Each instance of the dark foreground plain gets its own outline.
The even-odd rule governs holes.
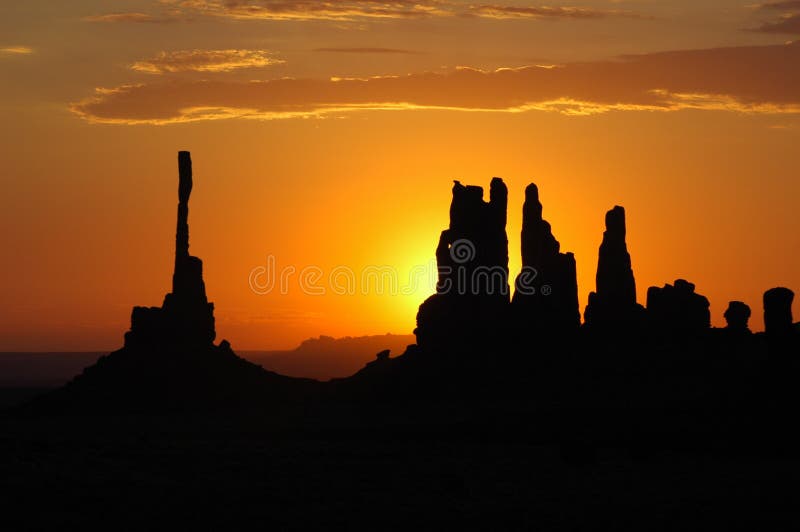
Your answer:
[[[0,435],[0,476],[4,491],[3,518],[5,530],[77,529],[98,526],[115,530],[159,529],[173,526],[211,530],[263,527],[272,530],[404,530],[427,529],[464,530],[698,530],[721,529],[788,530],[800,525],[797,484],[800,479],[800,457],[794,444],[737,433],[741,440],[694,441],[690,432],[673,432],[678,425],[695,430],[708,420],[696,419],[687,424],[684,415],[675,427],[653,425],[628,441],[603,438],[614,428],[596,429],[605,422],[603,413],[528,412],[523,420],[505,404],[461,405],[420,403],[398,410],[382,405],[295,406],[289,409],[152,416],[84,416],[29,418],[3,417]]]

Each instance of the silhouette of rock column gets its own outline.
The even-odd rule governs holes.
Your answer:
[[[437,272],[438,272],[437,293],[441,294],[450,292],[455,277],[454,272],[455,263],[450,251],[450,247],[453,241],[450,229],[441,232],[439,242],[436,250]]]
[[[476,346],[497,334],[497,330],[503,322],[509,301],[508,270],[508,241],[506,233],[507,201],[507,188],[499,177],[491,181],[489,202],[483,201],[483,187],[463,185],[456,180],[453,185],[449,228],[441,233],[436,252],[439,279],[437,293],[427,299],[419,308],[415,333],[419,345],[442,351],[453,351]]]
[[[508,241],[506,233],[507,203],[507,189],[501,178],[493,178],[490,187],[490,198],[488,203],[483,200],[483,188],[476,186],[465,186],[456,180],[452,190],[453,196],[450,212],[449,244],[458,282],[457,291],[467,296],[496,298],[507,302],[509,293],[508,280]]]
[[[707,298],[695,292],[695,285],[683,279],[677,279],[673,285],[667,284],[663,287],[649,287],[647,294],[647,317],[653,329],[670,337],[677,337],[700,334],[710,329],[710,304]]]
[[[181,293],[183,289],[183,282],[192,276],[186,272],[190,269],[188,211],[188,204],[193,184],[192,179],[192,166],[190,152],[181,151],[178,158],[179,170],[179,186],[178,191],[179,201],[177,215],[175,262],[173,277],[173,293]]]
[[[763,296],[765,330],[767,335],[771,337],[780,338],[790,337],[794,332],[792,312],[792,306],[794,295],[793,291],[784,287],[778,287],[766,291]]]
[[[175,259],[172,287],[172,292],[166,295],[162,307],[133,307],[131,330],[125,335],[126,345],[185,345],[198,346],[211,345],[216,336],[214,328],[213,303],[208,303],[202,273],[202,260],[189,254],[188,204],[192,188],[192,166],[190,152],[183,151],[178,154],[179,177]]]
[[[724,318],[727,324],[726,329],[729,333],[736,334],[747,335],[752,334],[747,324],[751,315],[751,310],[748,305],[740,301],[731,301],[724,313]]]
[[[596,291],[589,294],[588,304],[585,311],[585,322],[588,327],[596,329],[624,327],[641,324],[644,317],[644,308],[636,302],[636,290],[634,276],[626,243],[626,230],[625,209],[620,206],[616,206],[607,212],[605,222],[606,226],[599,252],[596,280]]]
[[[542,207],[537,186],[532,183],[526,188],[523,209],[523,223],[521,235],[522,269],[515,282],[515,293],[512,301],[515,317],[522,330],[533,328],[549,332],[562,332],[566,329],[575,328],[580,325],[575,259],[573,253],[561,253],[559,243],[552,234],[551,225],[542,218]]]

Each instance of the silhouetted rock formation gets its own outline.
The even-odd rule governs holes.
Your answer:
[[[631,265],[631,259],[627,249],[625,211],[623,207],[617,206],[607,212],[605,220],[606,228],[599,251],[596,279],[596,292],[590,292],[584,318],[586,325],[594,329],[628,327],[643,320],[643,307],[636,302],[636,292],[635,281]]]
[[[784,287],[778,287],[766,291],[763,296],[764,313],[765,331],[767,335],[778,338],[791,336],[794,332],[792,313],[792,306],[794,295],[793,291]]]
[[[507,301],[509,296],[508,277],[508,241],[506,233],[507,205],[508,190],[501,178],[493,178],[490,185],[490,198],[488,203],[483,201],[483,188],[476,186],[465,186],[456,180],[452,189],[453,197],[450,209],[450,227],[447,236],[454,275],[451,279],[457,293],[469,296],[484,296]]]
[[[373,372],[389,371],[391,368],[390,350],[384,350],[378,353],[377,353],[374,360],[367,363],[359,372],[361,374]]]
[[[724,317],[727,323],[726,330],[732,333],[745,334],[752,334],[748,326],[748,322],[751,315],[751,310],[748,305],[740,301],[731,301],[724,314]]]
[[[489,203],[483,201],[483,188],[476,186],[465,186],[456,180],[452,190],[453,195],[450,210],[450,228],[441,233],[436,252],[439,280],[436,294],[427,299],[419,308],[415,333],[420,346],[435,347],[442,350],[451,350],[493,337],[502,323],[509,300],[508,271],[508,241],[506,233],[507,188],[499,177],[491,181]]]
[[[554,333],[563,332],[568,329],[577,328],[580,324],[576,270],[576,263],[573,253],[560,253],[560,244],[553,235],[550,224],[542,218],[542,207],[537,186],[532,183],[526,188],[521,237],[522,269],[515,282],[515,292],[512,300],[515,317],[523,329],[533,328]]]
[[[651,326],[660,333],[676,336],[702,333],[710,328],[710,304],[707,298],[695,292],[695,285],[683,279],[677,279],[673,285],[667,284],[662,288],[656,287],[649,287],[647,294],[647,313]]]
[[[278,375],[237,356],[225,339],[217,346],[212,343],[215,338],[213,304],[207,301],[200,259],[189,255],[188,202],[192,187],[191,161],[189,152],[179,152],[179,198],[173,290],[167,295],[161,308],[134,307],[131,328],[125,335],[125,347],[101,358],[63,387],[34,401],[29,408],[46,412],[157,412],[179,410],[193,411],[247,406],[267,399],[290,400],[315,390],[318,382]]]
[[[151,346],[168,344],[194,346],[211,346],[216,335],[214,327],[213,304],[208,302],[202,275],[202,260],[189,254],[188,203],[192,188],[192,165],[189,151],[181,151],[178,157],[179,169],[178,206],[174,271],[172,292],[167,294],[162,307],[134,307],[131,320],[131,329],[125,336],[125,346]]]
[[[233,409],[261,408],[266,401],[284,403],[314,392],[319,383],[306,379],[298,379],[273,373],[236,355],[227,341],[223,341],[218,345],[195,347],[167,345],[142,348],[125,347],[101,358],[66,385],[34,401],[29,407],[39,412],[90,413],[128,413],[197,412]]]
[[[543,215],[535,185],[527,187],[522,234],[522,264],[537,271],[536,294],[523,293],[525,278],[519,277],[513,305],[508,298],[507,192],[501,180],[493,179],[489,203],[483,202],[481,188],[454,185],[450,227],[441,233],[436,252],[440,275],[436,293],[419,308],[417,334],[419,345],[408,346],[403,354],[392,358],[386,349],[352,376],[323,383],[280,376],[237,357],[226,340],[214,346],[213,307],[207,302],[200,261],[188,254],[188,202],[191,189],[188,154],[182,154],[174,285],[162,308],[136,312],[125,348],[103,357],[66,386],[29,406],[47,414],[101,412],[112,415],[89,420],[103,432],[109,418],[135,411],[146,415],[122,417],[124,429],[132,431],[118,455],[127,463],[134,442],[163,445],[167,452],[155,458],[142,452],[144,470],[159,470],[178,456],[188,455],[185,479],[197,477],[198,460],[163,437],[162,425],[184,417],[164,414],[201,411],[201,424],[191,430],[203,449],[215,449],[205,459],[214,472],[240,465],[237,446],[222,463],[217,449],[252,437],[254,427],[266,428],[253,461],[258,472],[274,468],[274,449],[285,446],[314,449],[337,438],[348,452],[342,470],[346,476],[352,468],[352,443],[360,441],[369,448],[406,441],[414,444],[402,453],[423,476],[442,464],[416,461],[416,450],[440,446],[434,457],[450,464],[449,441],[470,442],[460,454],[474,456],[474,446],[506,442],[500,453],[519,448],[521,459],[513,462],[515,478],[532,452],[551,462],[549,447],[558,448],[563,459],[579,467],[595,462],[602,447],[603,463],[629,452],[633,459],[657,450],[659,462],[695,449],[705,454],[722,449],[721,471],[730,467],[729,452],[740,448],[751,456],[755,446],[772,458],[779,446],[798,448],[792,419],[800,402],[796,381],[800,366],[795,339],[790,340],[792,291],[780,287],[764,294],[766,335],[747,335],[748,307],[733,301],[726,312],[727,330],[709,332],[709,302],[684,280],[648,291],[647,311],[636,303],[635,281],[626,244],[624,210],[618,206],[608,213],[598,262],[597,289],[590,298],[584,330],[578,327],[574,257],[563,253]],[[463,495],[456,510],[477,499],[471,488],[494,482],[497,472],[492,470],[487,482],[473,476],[468,484],[448,481],[441,493],[450,498],[454,485]],[[85,450],[71,443],[66,462],[96,462],[116,476],[120,468],[103,453],[102,460],[84,460]],[[23,467],[11,478],[26,478],[32,462],[26,447],[4,436],[0,441],[21,455]],[[159,430],[143,439],[127,421],[152,416]],[[238,436],[228,428],[248,408],[256,414]],[[207,438],[207,429],[224,424],[219,446]],[[386,461],[381,450],[376,474],[384,477]],[[158,474],[158,489],[175,485]],[[466,471],[491,470],[476,461]],[[192,501],[209,499],[208,493],[191,494]],[[261,474],[254,494],[265,491]],[[488,528],[502,528],[493,514]],[[71,481],[86,476],[80,471],[66,477]],[[52,437],[41,448],[50,455]],[[104,432],[101,446],[113,447]],[[82,523],[85,512],[77,512],[74,521]],[[72,425],[57,419],[59,430]],[[674,483],[666,485],[665,495],[675,490]],[[507,322],[525,324],[515,331]],[[238,515],[235,503],[226,515]],[[523,507],[532,498],[522,493]],[[136,470],[134,485],[143,477]],[[624,469],[634,461],[624,458]]]

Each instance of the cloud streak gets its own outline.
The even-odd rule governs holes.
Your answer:
[[[785,10],[797,9],[800,10],[800,0],[780,0],[776,1],[766,2],[757,6],[758,8],[762,9]]]
[[[757,5],[755,7],[761,11],[783,11],[776,21],[764,22],[759,26],[751,29],[751,31],[773,34],[800,35],[800,0],[778,0]]]
[[[226,50],[194,50],[162,52],[152,58],[135,62],[131,66],[131,70],[153,74],[175,73],[192,71],[199,72],[226,72],[239,69],[264,67],[270,65],[283,63],[283,61],[271,57],[269,51],[259,50],[250,50],[228,49]]]
[[[800,35],[800,13],[792,13],[781,16],[779,20],[775,22],[767,22],[752,30],[756,32],[774,34],[779,34]]]
[[[0,55],[29,55],[34,53],[33,48],[26,46],[22,46],[18,45],[16,46],[12,46],[0,47]]]
[[[683,109],[697,109],[757,113],[800,113],[800,43],[782,45],[667,52],[623,57],[619,60],[575,63],[549,68],[535,66],[491,71],[463,68],[444,73],[427,73],[359,79],[335,78],[327,80],[293,79],[247,82],[204,80],[132,85],[97,90],[96,94],[72,106],[72,111],[90,122],[130,124],[163,124],[230,118],[271,119],[323,115],[335,112],[366,110],[444,109],[458,111],[522,112],[535,110],[557,112],[569,115],[586,115],[614,111],[673,111]]]
[[[422,52],[410,50],[389,48],[371,47],[324,47],[314,49],[313,52],[332,53],[342,53],[365,54],[396,54],[401,55],[405,54],[410,55],[417,55],[422,53]]]
[[[647,17],[634,12],[622,10],[603,10],[573,7],[551,7],[543,6],[539,7],[533,6],[529,7],[497,5],[482,5],[472,6],[466,14],[470,16],[498,19],[562,19],[585,20],[599,19],[613,17],[642,19]]]
[[[630,11],[594,9],[577,7],[521,6],[498,4],[465,5],[461,3],[445,0],[224,0],[161,0],[165,4],[183,12],[242,20],[323,20],[390,19],[411,19],[458,16],[499,19],[562,19],[587,20],[614,17],[637,18],[649,18]]]
[[[101,23],[137,23],[152,24],[177,22],[180,18],[176,16],[159,16],[138,12],[127,12],[123,13],[111,13],[87,16],[82,19],[88,22]]]
[[[445,16],[450,14],[449,4],[437,0],[256,0],[162,0],[166,3],[181,9],[205,15],[243,20],[350,20],[366,18],[378,19],[419,18],[434,16]]]

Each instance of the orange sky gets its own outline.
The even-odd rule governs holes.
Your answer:
[[[174,236],[178,149],[192,150],[196,182],[190,206],[191,252],[204,260],[207,290],[216,307],[218,338],[228,338],[236,349],[287,348],[310,336],[407,333],[413,330],[416,307],[432,290],[431,261],[440,230],[446,227],[451,179],[487,187],[492,176],[502,176],[509,187],[509,225],[512,277],[519,268],[519,234],[524,186],[534,180],[539,186],[545,214],[564,250],[576,253],[582,308],[592,288],[605,210],[620,203],[628,212],[628,240],[641,303],[649,286],[686,278],[711,300],[712,322],[719,326],[728,300],[741,299],[754,308],[753,327],[761,330],[761,292],[777,284],[800,290],[800,232],[797,148],[800,142],[800,52],[800,2],[673,1],[473,2],[262,0],[234,2],[160,0],[100,1],[50,2],[31,0],[0,5],[0,87],[2,186],[0,209],[1,269],[0,350],[102,350],[120,347],[133,305],[160,305],[170,285]],[[266,266],[271,255],[279,269],[318,267],[326,280],[346,266],[360,278],[365,268],[393,266],[398,287],[355,287],[356,294],[340,294],[327,282],[325,295],[304,294],[296,274],[285,293],[256,294],[248,281],[255,268]],[[414,288],[407,285],[410,271],[426,272]]]

